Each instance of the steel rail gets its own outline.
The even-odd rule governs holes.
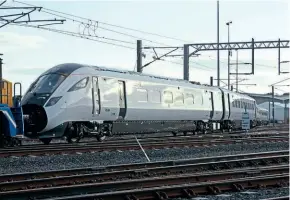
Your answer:
[[[221,167],[228,170],[231,166],[228,162],[232,161],[240,166],[241,161],[247,162],[248,160],[252,164],[258,164],[258,162],[254,162],[253,158],[254,159],[259,159],[265,164],[269,163],[265,160],[273,160],[276,164],[278,163],[289,162],[289,151],[285,150],[286,151],[276,151],[255,153],[245,154],[241,154],[222,156],[207,157],[191,159],[175,160],[163,161],[159,161],[147,163],[139,163],[116,165],[101,166],[82,168],[77,168],[61,170],[41,171],[36,172],[7,174],[0,176],[0,182],[13,182],[25,180],[37,179],[41,179],[55,177],[77,175],[84,174],[107,173],[122,171],[128,171],[130,174],[130,170],[137,173],[137,171],[140,175],[145,174],[149,171],[142,172],[142,170],[146,168],[150,168],[152,169],[156,168],[165,169],[175,169],[179,166],[185,166],[184,170],[185,169],[191,168],[191,169],[201,163],[205,166],[207,162],[208,170],[213,170],[218,168],[218,165],[225,165]],[[197,171],[199,168],[197,166]]]
[[[240,191],[246,189],[255,189],[263,187],[277,187],[277,185],[287,185],[289,177],[289,174],[283,174],[281,175],[276,175],[262,176],[242,178],[220,181],[193,183],[188,184],[188,183],[176,185],[165,186],[161,186],[146,188],[141,188],[129,190],[114,191],[110,191],[99,193],[86,194],[78,195],[69,195],[64,197],[47,198],[43,200],[79,200],[83,199],[90,200],[96,199],[111,200],[121,200],[125,199],[134,200],[148,200],[159,199],[159,200],[171,198],[183,197],[190,198],[194,197],[198,195],[204,195],[211,194],[215,195],[223,192],[230,191]]]
[[[290,198],[290,196],[282,196],[280,197],[276,197],[264,199],[259,199],[262,200],[289,200]]]
[[[121,140],[108,140],[108,141],[101,142],[103,143],[93,141],[77,143],[73,144],[63,143],[59,143],[48,145],[39,144],[33,145],[25,145],[17,147],[9,147],[1,149],[1,151],[7,151],[16,149],[18,150],[31,149],[29,150],[43,148],[48,149],[65,147],[86,146],[90,146],[99,145],[97,146],[106,145],[115,145],[121,142],[119,141]],[[177,143],[180,142],[190,142],[211,141],[231,141],[236,140],[237,138],[231,138],[215,137],[204,137],[206,138],[198,137],[189,137],[185,136],[183,137],[168,137],[152,138],[146,139],[148,138],[139,139],[138,138],[139,142],[147,144],[159,142]],[[246,135],[242,137],[238,138],[238,139],[240,140],[261,140],[274,139],[272,140],[278,139],[276,140],[283,139],[287,139],[290,137],[288,136],[283,134],[279,134],[279,135],[278,136],[277,134],[266,137],[263,135],[256,136],[254,137]],[[131,145],[137,144],[136,143],[136,139],[124,139],[123,141],[122,139],[122,144]]]
[[[78,153],[89,152],[115,151],[118,150],[139,150],[140,146],[136,142],[134,143],[108,144],[104,143],[89,145],[78,145],[61,147],[57,146],[58,147],[52,147],[46,146],[42,148],[22,149],[21,148],[9,149],[4,149],[0,151],[0,157],[21,156],[37,155],[44,156],[42,155],[61,154],[70,154],[78,152]],[[217,140],[197,141],[191,140],[179,141],[173,142],[175,141],[166,141],[168,140],[153,142],[155,141],[145,142],[142,143],[142,147],[145,149],[171,148],[176,147],[196,147],[203,146],[207,147],[211,145],[221,145],[228,144],[245,143],[243,142],[250,143],[258,143],[266,141],[271,141],[278,142],[289,141],[288,137],[273,138],[267,137],[269,138],[257,139],[247,139]]]
[[[192,173],[196,173],[193,177],[198,177],[197,181],[206,181],[209,176],[212,182],[212,176],[217,177],[225,177],[230,178],[233,176],[249,176],[257,174],[277,174],[282,172],[285,173],[289,172],[289,167],[287,162],[281,165],[272,165],[276,163],[276,159],[278,158],[282,159],[286,157],[280,156],[275,158],[275,157],[235,160],[217,162],[193,164],[150,168],[144,168],[140,170],[129,170],[109,172],[101,173],[83,174],[55,177],[40,179],[33,179],[21,181],[5,182],[0,183],[0,191],[22,190],[38,188],[46,188],[49,186],[62,186],[78,184],[82,184],[98,182],[105,185],[104,181],[120,180],[147,177],[161,177],[163,176],[168,177],[173,175],[182,174],[179,178],[185,178],[192,177]],[[128,183],[119,182],[122,186],[117,187],[122,187]],[[136,185],[132,184],[133,188]],[[197,173],[197,172],[204,172],[202,173]],[[211,171],[213,172],[206,172]]]
[[[229,133],[220,133],[220,131],[214,131],[214,133],[206,134],[200,134],[196,135],[188,134],[186,135],[188,136],[178,135],[178,137],[174,136],[173,137],[171,133],[168,133],[171,135],[165,135],[161,136],[158,134],[165,134],[163,133],[138,133],[140,141],[141,140],[150,140],[166,138],[173,139],[186,137],[203,138],[219,137],[228,138],[242,138],[246,136],[249,137],[261,137],[261,135],[267,136],[278,135],[289,135],[289,127],[278,127],[280,128],[274,127],[268,127],[266,128],[261,129],[259,128],[250,130],[246,135],[240,133],[246,133],[243,130],[233,131]],[[120,134],[122,135],[115,135],[112,137],[108,138],[107,142],[123,140],[135,140],[135,137],[133,137],[129,134],[123,134],[125,135]],[[23,139],[29,141],[35,141],[40,143],[34,144],[30,144],[24,145],[22,146],[37,145],[44,145],[37,139]],[[269,133],[269,131],[275,131],[273,130],[282,131],[288,131],[285,133]],[[91,142],[92,143],[100,143],[96,141],[87,141],[85,142],[78,142],[80,143],[78,144]],[[66,144],[66,142],[56,142],[59,144]],[[90,138],[94,138],[92,137],[87,137]],[[260,133],[263,132],[265,133]],[[156,136],[151,136],[154,135]]]
[[[115,198],[124,198],[123,194],[134,194],[137,198],[135,199],[143,199],[138,195],[144,195],[147,197],[152,191],[159,192],[164,191],[168,199],[170,193],[171,194],[172,190],[194,188],[194,193],[201,193],[205,194],[212,193],[219,193],[227,189],[242,190],[246,188],[254,188],[258,187],[262,184],[263,186],[268,185],[277,186],[277,184],[284,185],[289,185],[289,173],[282,173],[274,174],[276,173],[263,174],[266,171],[260,170],[262,174],[243,177],[249,175],[247,172],[229,172],[227,175],[223,174],[219,174],[211,173],[213,174],[196,175],[174,176],[158,178],[117,181],[98,183],[83,184],[58,187],[54,187],[30,189],[19,190],[3,192],[0,192],[1,197],[5,199],[26,199],[56,197],[55,199],[77,199],[86,199],[93,196],[102,197],[112,198],[112,193]],[[240,175],[237,175],[238,178],[235,177],[235,173]],[[226,175],[226,179],[219,179],[225,177]],[[254,175],[255,171],[253,171]]]

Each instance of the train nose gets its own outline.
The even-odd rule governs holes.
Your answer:
[[[41,131],[46,127],[48,122],[47,115],[44,108],[42,106],[35,104],[27,104],[22,106],[24,118],[24,131],[26,135],[36,134]]]

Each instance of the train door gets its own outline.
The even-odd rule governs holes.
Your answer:
[[[223,115],[222,120],[227,120],[229,117],[229,102],[228,93],[227,93],[223,91],[222,92],[223,109]]]
[[[228,92],[228,107],[229,113],[228,117],[230,118],[231,114],[231,104],[232,106],[230,99],[230,95]]]
[[[124,119],[126,115],[126,99],[125,82],[123,81],[118,81],[119,89],[118,87],[119,93],[119,108],[120,106],[119,117],[120,117]]]
[[[98,80],[98,77],[92,77],[92,86],[93,84],[92,90],[92,94],[93,108],[92,112],[93,116],[95,116],[99,115],[101,110],[100,101],[100,92]]]
[[[214,115],[214,111],[215,113],[214,108],[214,97],[213,92],[210,92],[211,106],[210,118],[212,119]]]

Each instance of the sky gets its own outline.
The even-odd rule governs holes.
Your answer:
[[[181,47],[185,44],[217,42],[217,2],[212,0],[170,1],[58,1],[27,1],[23,0],[15,1],[9,1],[1,6],[24,6],[18,1],[98,21],[98,27],[95,26],[95,34],[100,37],[112,39],[116,41],[99,39],[103,41],[122,44],[129,48],[121,47],[35,28],[10,25],[0,28],[0,53],[3,53],[3,78],[13,82],[21,82],[23,86],[23,91],[26,91],[30,84],[44,71],[58,64],[65,63],[77,63],[131,70],[136,70],[136,40],[141,38],[144,47],[176,46]],[[290,9],[288,1],[264,1],[260,0],[254,1],[220,0],[220,42],[227,42],[228,36],[227,21],[232,21],[230,28],[230,41],[236,42],[243,41],[250,41],[253,37],[256,41],[281,39],[289,40],[290,30]],[[261,93],[271,92],[269,85],[289,77],[286,73],[278,76],[278,49],[269,50],[255,50],[255,75],[247,76],[239,75],[240,79],[249,79],[240,83],[245,84],[256,84],[256,86],[239,85],[239,89],[244,92]],[[217,79],[217,51],[202,51],[199,57],[190,57],[190,80],[208,84],[211,76]],[[183,79],[183,58],[178,56],[173,58],[165,58],[166,61],[157,61],[143,69],[144,73]],[[54,25],[46,27],[92,35],[94,31],[83,31],[82,24],[68,20],[62,25]],[[227,51],[220,51],[221,79],[227,79]],[[64,19],[47,13],[35,11],[30,15],[31,19]],[[251,50],[239,50],[238,55],[239,62],[251,62]],[[101,22],[125,27],[157,34],[164,36],[178,38],[178,40],[128,30],[106,25]],[[143,64],[150,62],[154,54],[153,50],[143,50],[146,56],[143,60]],[[290,60],[290,49],[281,49],[281,61]],[[239,65],[239,72],[250,72],[251,65]],[[280,94],[288,91],[290,87],[277,87],[275,92]],[[289,71],[289,63],[281,64],[282,71]],[[167,49],[157,49],[158,56],[169,51]],[[233,51],[230,63],[236,62],[236,52]],[[16,13],[0,10],[0,15]],[[90,21],[74,17],[69,17],[77,20],[81,20],[85,23],[89,23]],[[230,72],[235,72],[236,68],[233,64]],[[182,54],[184,50],[180,49],[176,54]],[[289,79],[282,84],[290,84]],[[123,43],[115,42],[122,39]],[[235,79],[235,75],[230,78]]]

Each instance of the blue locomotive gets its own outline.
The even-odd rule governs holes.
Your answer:
[[[0,97],[0,148],[6,147],[17,146],[21,144],[21,140],[24,136],[24,124],[23,113],[21,105],[21,95],[22,91],[21,87],[21,83],[15,83],[14,86],[14,91],[13,96],[12,98],[12,93],[9,93],[9,82],[5,81],[2,81],[2,85]],[[16,89],[15,91],[17,85],[19,85],[20,90],[20,94],[18,95],[15,94]],[[10,104],[10,100],[11,98],[11,102]],[[2,92],[5,91],[4,93]]]

